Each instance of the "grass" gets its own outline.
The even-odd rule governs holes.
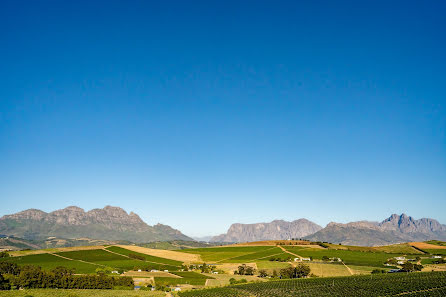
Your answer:
[[[157,264],[145,262],[141,260],[137,260],[131,259],[122,255],[115,254],[101,249],[97,249],[95,250],[90,250],[74,251],[58,253],[58,255],[69,258],[74,259],[95,263],[101,265],[119,269],[130,270],[137,268],[144,268],[149,267],[150,269],[165,270],[177,270],[178,267],[169,265]]]
[[[317,276],[322,277],[328,277],[345,276],[349,276],[351,275],[348,270],[344,265],[340,264],[335,264],[313,263],[305,263],[306,266],[307,264],[310,268],[312,273]]]
[[[431,241],[426,241],[426,243],[434,245],[442,246],[446,246],[446,242],[437,240],[429,240]]]
[[[76,273],[86,274],[91,273],[95,273],[95,271],[99,266],[93,264],[85,263],[77,261],[73,261],[61,258],[51,254],[35,254],[33,255],[4,258],[3,262],[4,261],[12,262],[21,265],[35,265],[40,267],[45,270],[49,270],[59,266],[63,266],[72,269],[74,268]]]
[[[181,252],[186,253],[196,254],[200,255],[202,260],[206,262],[224,262],[229,259],[246,255],[256,253],[270,249],[271,249],[271,246],[243,246],[239,247],[223,247],[207,248],[189,249],[181,250]]]
[[[376,267],[386,267],[382,264],[388,259],[396,256],[400,256],[402,254],[393,254],[378,252],[374,253],[357,251],[342,250],[328,249],[315,249],[311,248],[305,249],[297,249],[297,250],[293,247],[284,247],[289,251],[297,254],[304,257],[312,257],[315,259],[321,260],[324,255],[330,258],[335,257],[341,258],[343,262],[347,265],[369,266]]]
[[[180,267],[182,264],[182,262],[174,260],[158,257],[141,253],[133,251],[120,247],[114,246],[110,246],[112,247],[107,247],[106,249],[115,253],[116,253],[127,256],[130,254],[135,254],[139,256],[144,257],[146,261],[167,265],[176,266]]]
[[[431,254],[436,255],[441,255],[445,256],[446,254],[446,249],[422,249],[425,251]]]
[[[281,256],[278,254],[282,254],[283,252],[280,248],[276,247],[271,247],[268,249],[257,252],[245,254],[241,256],[239,256],[226,260],[226,262],[238,263],[247,262],[253,262],[256,260],[260,259],[264,259],[274,255]]]
[[[290,266],[290,264],[286,262],[267,261],[257,261],[256,263],[259,270],[263,269],[268,270],[279,269],[286,268]]]
[[[98,249],[94,250],[74,251],[57,253],[58,255],[72,259],[82,260],[85,261],[89,262],[108,261],[121,260],[126,261],[124,260],[129,260],[128,258],[121,255],[117,255],[103,250],[104,249]]]
[[[182,278],[162,277],[155,277],[155,284],[160,285],[171,285],[184,284],[197,285],[204,286],[206,282],[207,279],[214,279],[214,277],[194,272],[173,272],[171,273],[179,276]]]
[[[1,291],[0,295],[3,297],[23,297],[27,296],[38,297],[49,297],[47,296],[56,297],[117,297],[115,296],[124,297],[146,297],[163,297],[167,295],[164,292],[150,291],[118,290],[80,290],[72,289],[74,290],[56,289],[28,289],[25,290]]]

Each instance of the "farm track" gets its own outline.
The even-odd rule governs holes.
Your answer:
[[[351,275],[354,275],[353,271],[342,261],[341,262],[347,269]]]
[[[104,267],[106,267],[106,265],[86,261],[77,259],[73,259],[66,257],[56,254],[52,253],[48,253],[48,254],[68,260],[73,261],[77,261],[93,265]]]
[[[178,266],[170,264],[155,262],[147,260],[134,259],[126,255],[120,254],[116,252],[111,251],[104,248],[103,250],[107,252],[121,256],[128,258],[132,260],[137,260],[143,262],[151,263],[161,265],[168,265],[177,267],[181,267],[179,266]]]
[[[277,246],[280,248],[285,252],[289,254],[293,255],[297,257],[302,257],[294,253],[287,250],[281,246]],[[344,265],[350,274],[350,275],[354,275],[353,271],[342,261],[341,263]],[[291,263],[294,267],[296,265],[294,265]]]
[[[237,255],[239,256],[236,256],[220,260],[215,262],[216,263],[221,263],[221,262],[229,260],[235,258],[240,257],[241,255]],[[258,253],[258,251],[254,252],[245,254],[242,255],[244,256],[245,256],[253,254]],[[270,250],[276,247],[272,247],[268,249],[263,250],[265,251]]]
[[[279,247],[283,252],[296,256],[294,257],[298,257],[300,258],[302,257],[294,253],[289,251],[282,247],[283,246],[278,245],[277,247]]]
[[[254,261],[264,259],[266,258],[275,256],[283,254],[282,252],[280,253],[279,253],[263,257],[251,260]]]

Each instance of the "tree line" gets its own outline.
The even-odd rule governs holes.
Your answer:
[[[15,288],[17,289],[21,288],[25,289],[32,288],[49,288],[72,289],[112,289],[118,287],[127,287],[134,288],[134,283],[132,277],[113,277],[102,274],[96,275],[74,275],[74,269],[70,269],[60,266],[48,271],[42,270],[41,267],[32,265],[20,266],[14,263],[4,262],[0,262],[0,290],[7,290]]]

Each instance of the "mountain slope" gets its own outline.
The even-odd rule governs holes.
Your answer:
[[[126,240],[134,242],[147,242],[161,240],[193,240],[180,232],[166,225],[158,224],[154,226],[149,226],[136,214],[132,212],[129,214],[124,210],[118,207],[107,206],[102,209],[94,209],[87,212],[80,208],[75,206],[71,206],[64,209],[58,210],[48,213],[35,209],[31,209],[10,215],[6,215],[0,218],[0,234],[11,235],[26,239],[37,240],[41,240],[52,236],[64,238],[77,238],[86,237],[96,239],[119,240]]]
[[[301,219],[290,222],[280,220],[276,220],[269,223],[243,224],[232,224],[227,233],[212,238],[210,242],[241,242],[267,240],[281,240],[293,238],[301,238],[307,235],[312,234],[322,229],[322,227],[312,222],[305,219]]]
[[[348,245],[354,245],[371,246],[382,245],[412,241],[423,241],[433,239],[446,240],[446,226],[433,219],[425,218],[416,220],[411,217],[404,214],[400,215],[393,214],[388,218],[379,223],[377,222],[364,222],[366,221],[347,223],[348,224],[332,223],[328,224],[325,228],[311,235],[305,236],[306,239],[314,241],[325,241],[335,243],[340,243]]]

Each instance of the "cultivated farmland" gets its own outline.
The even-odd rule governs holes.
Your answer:
[[[446,272],[425,272],[427,273],[397,274],[389,274],[369,276],[357,276],[330,278],[300,279],[275,281],[231,286],[223,288],[210,289],[198,291],[180,293],[180,296],[213,297],[251,296],[264,297],[303,296],[309,297],[328,296],[338,297],[345,296],[398,296],[402,294],[406,296],[443,296],[446,292]]]

